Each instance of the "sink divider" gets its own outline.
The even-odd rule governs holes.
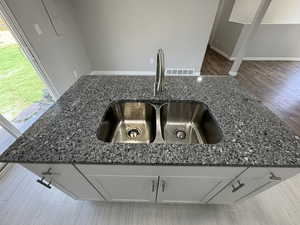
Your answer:
[[[155,104],[150,104],[155,108],[156,114],[156,136],[153,142],[154,143],[165,143],[165,142],[162,136],[162,131],[161,122],[160,113],[161,107],[165,104],[159,104],[161,105]]]

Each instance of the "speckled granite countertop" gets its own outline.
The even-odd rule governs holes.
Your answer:
[[[246,90],[239,88],[238,80],[228,77],[204,77],[202,81],[197,83],[197,77],[167,77],[167,90],[164,96],[153,98],[153,85],[154,77],[116,76],[84,76],[69,89],[43,116],[0,156],[0,161],[4,162],[35,163],[73,163],[106,164],[157,165],[237,166],[264,166],[287,167],[300,167],[300,140],[281,120],[268,109],[261,104],[259,100],[249,95]],[[190,145],[166,144],[115,144],[105,143],[97,139],[96,131],[107,107],[112,101],[122,99],[157,99],[176,100],[185,99],[200,101],[207,104],[221,127],[224,137],[220,143],[211,145],[203,144]]]

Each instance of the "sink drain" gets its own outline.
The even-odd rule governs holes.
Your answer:
[[[176,133],[176,137],[179,139],[185,139],[186,137],[186,132],[181,130],[177,130]]]
[[[129,134],[127,135],[131,138],[135,138],[140,135],[140,131],[138,129],[134,128],[132,129],[130,129],[127,134]]]

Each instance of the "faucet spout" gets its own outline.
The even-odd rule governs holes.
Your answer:
[[[164,54],[163,49],[159,49],[157,54],[156,61],[156,74],[154,88],[154,95],[155,97],[158,92],[162,92],[164,89],[164,83],[165,71],[165,67]]]

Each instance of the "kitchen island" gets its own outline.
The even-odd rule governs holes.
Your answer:
[[[157,96],[153,97],[153,87],[154,77],[148,76],[83,76],[38,120],[0,156],[0,162],[20,163],[43,178],[42,183],[51,181],[76,199],[124,201],[190,202],[211,203],[231,203],[245,199],[262,191],[300,172],[300,139],[274,114],[256,98],[240,87],[235,79],[227,76],[187,77],[166,77],[166,92]],[[97,138],[97,130],[110,103],[120,100],[166,101],[183,100],[202,102],[207,105],[222,131],[222,138],[217,144],[178,144],[156,143],[141,144],[121,143],[107,143]],[[64,171],[67,166],[69,176],[65,178],[59,170]],[[63,184],[72,176],[73,185]],[[80,185],[73,181],[82,178]],[[228,197],[230,192],[237,197]],[[81,193],[84,188],[89,193]],[[128,194],[132,190],[136,195]]]

